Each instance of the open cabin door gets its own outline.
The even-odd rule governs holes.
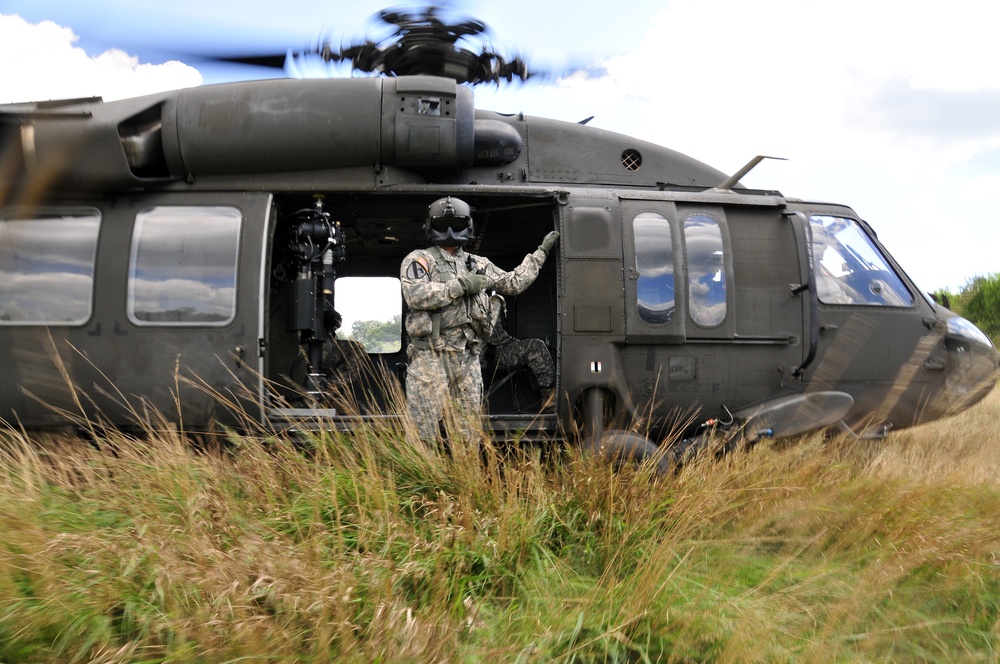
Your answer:
[[[410,310],[401,295],[401,265],[411,252],[431,245],[424,223],[430,202],[450,193],[472,206],[475,232],[464,251],[486,259],[502,271],[514,270],[560,222],[558,205],[552,193],[526,190],[448,192],[429,188],[421,191],[389,192],[330,191],[322,193],[323,211],[343,230],[344,255],[334,264],[336,276],[329,301],[333,309],[316,308],[317,297],[325,297],[314,281],[316,270],[305,270],[296,231],[300,211],[313,208],[318,197],[293,192],[275,194],[275,211],[266,268],[263,376],[268,380],[264,415],[272,426],[306,428],[322,425],[348,430],[363,422],[396,422],[406,407],[405,394],[411,339],[405,323]],[[558,243],[531,285],[519,294],[497,295],[489,300],[497,316],[489,322],[503,332],[480,340],[480,362],[484,384],[484,424],[499,435],[540,436],[556,428],[555,403],[556,358],[559,340],[559,263],[562,250]],[[308,359],[309,341],[318,337],[313,312],[329,311],[333,325],[322,324],[327,336],[319,366]]]

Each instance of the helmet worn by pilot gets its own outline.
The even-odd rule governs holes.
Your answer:
[[[474,224],[472,216],[472,209],[466,202],[449,196],[435,201],[429,206],[427,216],[424,222],[424,231],[432,246],[444,247],[449,246],[463,246],[474,236]]]
[[[479,355],[490,335],[492,321],[488,291],[510,296],[519,294],[532,284],[560,235],[555,230],[547,234],[538,249],[526,255],[520,264],[511,271],[502,270],[486,258],[465,252],[464,247],[474,236],[473,207],[452,195],[434,200],[429,206],[423,228],[430,247],[413,251],[403,259],[400,270],[401,290],[408,309],[404,326],[409,337],[406,388],[408,409],[423,441],[437,439],[439,422],[447,402],[454,402],[460,411],[470,415],[479,415],[483,395],[482,378]],[[475,431],[462,431],[466,440],[474,440]]]

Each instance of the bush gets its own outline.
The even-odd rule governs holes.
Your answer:
[[[969,296],[964,306],[964,316],[974,323],[996,343],[1000,338],[1000,273],[984,277],[977,277],[973,279],[963,292],[968,291]]]

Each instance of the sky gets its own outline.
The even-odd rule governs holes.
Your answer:
[[[476,88],[476,107],[574,121],[594,116],[590,124],[676,149],[726,172],[735,172],[757,154],[772,155],[788,161],[765,161],[741,181],[749,187],[779,190],[789,197],[847,204],[872,225],[880,239],[922,290],[959,289],[974,276],[1000,273],[1000,41],[995,36],[1000,7],[994,0],[955,0],[945,3],[916,0],[635,0],[617,7],[606,0],[473,2],[452,3],[452,7],[489,25],[492,42],[502,50],[522,53],[539,66],[575,72],[537,84]],[[251,78],[326,74],[314,68],[303,72],[223,67],[196,55],[277,53],[305,48],[326,37],[336,43],[379,34],[372,15],[399,2],[290,0],[263,3],[254,0],[0,0],[0,103],[91,96],[112,100],[165,90]]]

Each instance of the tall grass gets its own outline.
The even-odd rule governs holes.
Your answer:
[[[958,418],[891,435],[886,441],[827,440],[817,435],[724,458],[696,460],[675,476],[657,481],[650,467],[618,472],[578,454],[541,455],[530,449],[496,449],[484,440],[485,460],[457,445],[450,455],[421,449],[401,430],[368,428],[346,435],[232,437],[219,445],[192,446],[182,435],[159,426],[157,435],[138,437],[107,431],[91,441],[5,431],[0,451],[0,662],[443,661],[504,662],[807,661],[995,661],[1000,655],[1000,430],[1000,396],[996,394]]]

